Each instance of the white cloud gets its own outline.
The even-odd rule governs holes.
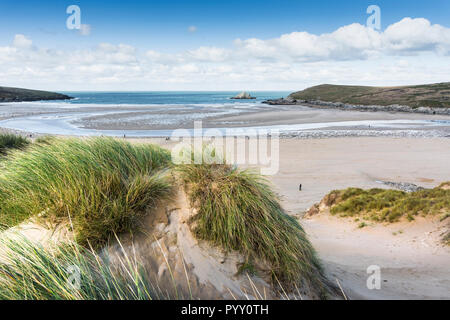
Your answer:
[[[446,28],[439,25],[432,25],[428,20],[421,18],[417,19],[405,18],[399,22],[389,26],[383,33],[356,23],[342,27],[331,33],[316,35],[305,32],[294,32],[282,35],[278,38],[266,40],[252,39],[234,41],[237,47],[255,58],[271,58],[278,59],[282,58],[303,61],[334,60],[344,60],[367,59],[373,55],[384,54],[396,55],[401,54],[415,54],[419,52],[434,52],[438,54],[448,54],[450,50],[450,28]]]
[[[79,33],[83,36],[89,36],[91,33],[91,26],[88,24],[81,24],[80,26]]]
[[[28,39],[25,35],[21,34],[16,34],[13,41],[13,45],[14,47],[26,49],[31,47],[32,45],[32,40]]]
[[[414,19],[406,18],[399,22],[389,26],[384,33],[384,39],[387,49],[399,52],[413,53],[419,51],[434,51],[441,54],[449,54],[450,50],[450,29],[439,25],[432,25],[428,20],[421,18]]]
[[[189,26],[188,29],[189,32],[193,33],[197,31],[197,27],[195,26]]]
[[[100,90],[238,90],[242,87],[249,89],[291,90],[322,83],[334,83],[378,85],[389,85],[449,81],[450,29],[439,25],[433,25],[428,20],[406,18],[390,26],[382,33],[356,23],[339,28],[333,32],[317,35],[306,32],[293,32],[271,39],[237,39],[231,48],[204,46],[183,52],[167,53],[150,50],[141,53],[138,48],[124,44],[101,43],[93,48],[70,51],[41,48],[33,44],[32,40],[21,34],[16,35],[11,46],[0,47],[0,79],[6,79],[5,85],[27,86],[46,89],[83,90],[95,89]]]
[[[230,52],[228,50],[220,48],[212,47],[200,47],[199,49],[187,51],[186,58],[194,60],[208,62],[219,62],[227,60],[230,56]]]

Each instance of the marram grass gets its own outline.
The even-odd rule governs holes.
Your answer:
[[[450,210],[450,190],[446,190],[440,187],[432,189],[426,189],[410,193],[394,190],[375,189],[365,190],[357,188],[352,188],[334,191],[327,195],[327,205],[331,206],[331,214],[343,216],[361,216],[369,220],[380,222],[396,222],[403,218],[410,220],[414,220],[416,216],[439,215],[445,216]]]
[[[128,256],[124,251],[119,264],[112,266],[107,256],[101,256],[91,250],[86,249],[74,243],[65,243],[58,246],[45,248],[22,237],[18,236],[10,239],[0,238],[0,300],[146,300],[167,298],[148,279],[145,272],[135,258]]]
[[[4,156],[7,154],[8,150],[17,149],[22,149],[28,145],[29,141],[25,138],[24,137],[12,134],[0,134],[0,157]]]
[[[238,251],[246,257],[248,265],[263,263],[267,266],[272,277],[274,284],[280,284],[286,289],[292,289],[297,285],[306,284],[313,287],[322,295],[326,293],[321,266],[314,250],[300,224],[293,218],[287,215],[279,204],[277,196],[273,193],[264,178],[249,171],[241,171],[227,165],[213,165],[183,165],[178,168],[185,183],[187,192],[193,207],[197,209],[197,213],[192,219],[193,229],[196,237],[210,242],[228,251]]]
[[[9,154],[8,158],[0,163],[0,225],[10,227],[18,224],[30,217],[37,216],[56,221],[63,219],[70,220],[78,243],[99,246],[105,243],[111,235],[131,230],[135,222],[160,201],[170,194],[171,184],[165,171],[170,159],[170,154],[165,150],[153,145],[135,144],[110,138],[93,138],[91,139],[55,139],[47,143],[30,145],[26,151],[15,151]]]
[[[9,256],[10,263],[0,264],[0,298],[15,299],[137,299],[154,297],[156,291],[148,289],[151,284],[142,280],[136,272],[127,273],[135,282],[131,285],[126,281],[113,275],[108,269],[102,269],[104,264],[93,252],[82,249],[92,245],[96,249],[102,248],[113,235],[133,230],[138,220],[170,196],[174,181],[169,174],[172,169],[169,152],[159,147],[147,144],[132,144],[126,141],[108,138],[78,139],[52,139],[39,141],[27,147],[26,151],[12,151],[0,164],[0,225],[7,227],[15,226],[31,217],[39,217],[48,221],[69,221],[73,227],[76,243],[50,251],[24,241],[3,242],[2,246],[9,248],[14,255]],[[329,288],[315,252],[304,231],[297,221],[285,213],[265,179],[249,171],[240,171],[227,165],[204,165],[180,165],[176,167],[186,187],[192,204],[198,211],[192,222],[195,236],[222,248],[226,251],[238,251],[246,257],[247,270],[263,270],[271,275],[274,284],[286,291],[305,285],[324,298]],[[65,287],[65,266],[72,263],[80,267],[87,279],[82,291],[72,292]]]

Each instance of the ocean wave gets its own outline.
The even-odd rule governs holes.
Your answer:
[[[74,103],[66,101],[37,101],[33,102],[14,102],[0,103],[0,106],[23,106],[39,108],[55,108],[70,109],[93,108],[126,108],[130,109],[133,108],[137,109],[154,108],[181,108],[185,107],[192,108],[230,108],[230,107],[238,109],[256,107],[266,107],[266,105],[259,103],[241,103],[237,102],[233,103],[187,103],[147,104],[117,103]]]

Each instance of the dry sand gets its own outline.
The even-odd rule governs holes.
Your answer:
[[[439,241],[444,228],[448,230],[448,225],[439,222],[422,219],[418,219],[414,222],[401,222],[388,225],[372,224],[361,229],[353,220],[339,218],[323,214],[301,221],[326,268],[330,279],[339,279],[346,294],[352,299],[450,299],[450,247],[441,245]],[[370,266],[378,266],[380,271],[381,285],[380,289],[369,290],[367,286],[367,279],[373,274],[366,271]]]
[[[285,207],[291,214],[297,214],[306,210],[312,205],[322,199],[324,195],[335,189],[351,187],[371,188],[375,187],[386,188],[376,180],[413,183],[425,187],[434,187],[443,182],[450,180],[450,139],[444,138],[416,139],[356,137],[354,138],[341,138],[306,140],[284,139],[280,141],[280,169],[278,173],[270,178],[283,198]],[[298,191],[299,184],[302,184],[302,192]]]
[[[282,198],[284,207],[290,214],[297,215],[309,209],[314,203],[318,202],[328,193],[333,190],[351,187],[372,188],[388,188],[376,181],[408,182],[431,188],[450,180],[450,138],[396,138],[374,137],[346,137],[344,138],[316,139],[280,139],[279,169],[277,174],[268,177]],[[143,138],[141,139],[127,139],[133,142],[147,142],[154,143],[170,149],[178,143],[161,138]],[[299,193],[299,184],[302,184],[302,191]]]

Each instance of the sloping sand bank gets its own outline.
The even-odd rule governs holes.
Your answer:
[[[185,194],[181,189],[177,195],[175,201],[167,206],[159,208],[156,212],[147,216],[141,227],[141,232],[132,237],[126,236],[121,239],[122,245],[126,252],[133,254],[146,269],[150,279],[157,283],[162,292],[167,292],[171,298],[200,299],[258,299],[275,297],[269,284],[259,277],[249,278],[246,274],[238,275],[238,266],[245,259],[237,253],[225,254],[220,250],[212,247],[208,244],[195,239],[188,224],[189,219],[195,212],[189,205]],[[117,244],[108,249],[110,255],[114,257],[121,254],[123,248]]]
[[[438,220],[418,219],[414,222],[403,222],[386,225],[370,225],[362,229],[352,220],[334,217],[326,214],[320,214],[309,219],[302,220],[302,224],[307,231],[312,242],[326,266],[331,278],[338,278],[348,296],[352,299],[450,299],[450,247],[442,245],[440,241],[441,235],[446,225]],[[380,289],[368,289],[367,280],[374,273],[367,270],[371,265],[380,267],[381,285]]]

